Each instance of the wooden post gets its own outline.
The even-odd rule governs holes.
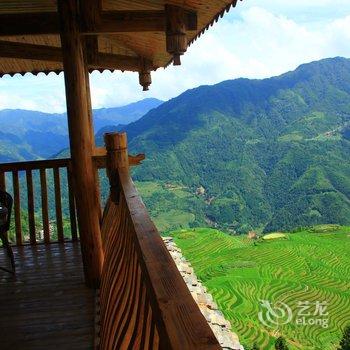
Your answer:
[[[90,88],[89,75],[88,67],[89,66],[85,65],[86,83],[86,90],[88,106],[89,124],[90,139],[92,146],[92,156],[96,147],[95,140],[93,120],[93,116],[91,98]],[[95,197],[98,201],[99,215],[99,221],[101,224],[102,218],[102,210],[100,200],[101,197],[100,192],[99,178],[98,171],[97,167],[94,167],[94,173],[96,186],[95,187]],[[96,53],[97,45],[97,38],[92,37],[88,40],[85,40],[85,52],[90,49],[90,53],[92,54]],[[93,44],[92,45],[87,44]]]
[[[19,176],[18,171],[14,171],[12,172],[13,184],[14,204],[15,227],[16,235],[16,245],[22,245],[22,236],[21,215],[21,202],[20,195]]]
[[[6,191],[6,181],[5,172],[0,171],[0,190]]]
[[[37,243],[36,240],[36,233],[35,212],[34,192],[33,183],[33,179],[32,170],[28,169],[26,171],[27,193],[27,200],[28,220],[30,243],[31,245],[35,245]]]
[[[100,15],[102,8],[101,0],[85,0],[82,2],[80,2],[80,12],[82,16],[82,22],[84,26],[88,28],[96,25],[100,20]],[[85,62],[96,62],[98,54],[98,36],[87,36],[82,40],[84,40],[84,44]],[[89,76],[89,68],[88,64],[85,64],[85,73],[87,77],[86,82],[87,82],[86,87],[89,117],[90,133],[91,142],[94,150],[96,146],[95,143],[94,127],[93,122],[93,116],[91,98]],[[99,220],[101,224],[102,218],[102,210],[100,200],[100,190],[99,181],[98,170],[96,167],[95,170],[96,186],[95,188],[96,192],[95,196],[99,201]]]
[[[184,54],[187,50],[188,42],[186,32],[185,10],[178,6],[166,4],[165,6],[166,18],[166,42],[167,52],[173,55],[173,59],[174,65],[181,65],[181,61],[180,56]]]
[[[143,91],[148,91],[151,84],[152,83],[151,74],[150,70],[147,67],[144,60],[142,58],[141,70],[140,68],[139,77],[139,82],[142,87],[143,85]]]
[[[100,214],[99,201],[97,197],[97,180],[92,157],[94,144],[92,140],[89,97],[87,93],[88,88],[88,77],[83,47],[83,40],[79,32],[78,19],[79,21],[78,0],[58,0],[58,7],[61,29],[61,39],[66,92],[68,120],[72,166],[75,185],[75,193],[82,253],[84,265],[85,278],[88,286],[93,287],[99,286],[103,260],[99,218]]]
[[[104,139],[107,152],[107,161],[106,165],[107,175],[109,179],[110,185],[110,198],[114,203],[119,204],[120,194],[120,190],[119,171],[129,172],[129,163],[127,147],[127,136],[125,132],[123,133],[107,133],[104,135]]]

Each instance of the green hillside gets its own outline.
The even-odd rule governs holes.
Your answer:
[[[282,235],[271,235],[268,239],[250,240],[246,236],[234,237],[212,229],[197,229],[181,230],[173,232],[176,244],[181,248],[184,255],[192,264],[197,275],[208,289],[231,324],[233,329],[240,337],[241,342],[251,347],[255,341],[263,350],[273,349],[274,339],[280,335],[285,337],[291,349],[314,350],[335,350],[341,337],[342,331],[350,319],[350,227],[342,227],[335,225],[315,226],[308,230]],[[289,323],[270,328],[259,321],[258,313],[264,309],[260,304],[262,299],[272,303],[283,302],[292,309],[292,319]],[[306,317],[306,321],[317,319],[327,319],[328,327],[323,328],[321,323],[314,325],[297,325],[300,309],[298,302],[309,302],[311,315]],[[325,316],[314,315],[317,302],[327,302],[326,308],[321,314],[329,314]],[[281,321],[288,320],[281,317]]]
[[[50,158],[69,146],[67,120],[66,114],[52,114],[26,110],[16,110],[6,109],[0,111],[0,162],[8,162]],[[96,130],[110,126],[113,128],[120,124],[126,125],[140,118],[150,110],[160,105],[162,101],[153,98],[149,98],[121,107],[97,109],[93,111],[94,117],[94,125]]]
[[[195,216],[184,220],[194,226],[200,223],[206,223],[234,232],[246,232],[251,229],[269,231],[326,223],[350,224],[350,59],[335,58],[303,65],[296,70],[278,77],[262,80],[241,79],[223,82],[213,86],[203,86],[189,91],[151,111],[144,117],[126,127],[132,152],[146,152],[147,160],[133,172],[135,179],[142,183],[151,184],[157,189],[151,198],[144,199],[152,212],[164,196],[164,186],[186,187],[187,196],[164,209],[158,208],[155,217],[167,215],[170,210],[183,213],[189,212]],[[172,228],[183,226],[181,214],[179,220],[173,223]],[[204,189],[200,194],[196,194],[199,187]],[[159,183],[163,189],[159,191]]]
[[[303,65],[296,70],[277,77],[261,80],[236,79],[211,86],[204,86],[188,91],[150,111],[144,117],[126,127],[132,153],[146,153],[147,159],[133,173],[141,193],[156,223],[161,231],[185,227],[212,226],[231,232],[245,233],[252,229],[266,232],[325,223],[350,225],[350,59],[334,58]],[[0,138],[0,161],[23,159],[33,156],[33,140],[29,142],[21,135],[20,140],[3,129]],[[50,147],[44,147],[38,140],[48,141],[39,137],[35,138],[36,149],[46,151],[54,146],[54,138],[50,137]],[[103,129],[97,135],[97,142],[102,143]],[[18,129],[22,130],[25,121],[20,120]],[[101,110],[101,119],[109,110]],[[150,108],[148,101],[141,108]],[[60,156],[67,156],[68,152],[61,152]]]

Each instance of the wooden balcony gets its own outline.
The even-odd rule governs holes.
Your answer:
[[[188,46],[238,1],[201,1],[194,9],[183,7],[183,1],[175,1],[171,4],[155,1],[101,1],[91,0],[53,1],[43,0],[33,2],[15,1],[14,5],[0,4],[0,74],[64,72],[71,159],[0,165],[0,187],[12,192],[14,200],[14,246],[17,271],[15,281],[8,276],[1,279],[0,348],[13,350],[49,348],[54,345],[56,349],[74,349],[80,343],[103,350],[135,349],[177,349],[190,350],[220,349],[219,345],[205,319],[200,312],[150,218],[129,174],[130,159],[128,155],[125,135],[110,135],[107,139],[107,155],[96,160],[89,77],[90,69],[138,71],[140,83],[146,91],[151,83],[151,71],[168,66],[171,61],[178,65]],[[98,184],[97,168],[106,165],[111,191],[107,206],[101,209]],[[95,289],[97,301],[95,334],[92,325],[93,293],[82,285],[82,270],[86,286]],[[78,255],[77,242],[79,242],[82,264]],[[23,230],[22,219],[28,223]],[[54,214],[49,204],[54,202]],[[64,204],[62,198],[69,198]]]
[[[0,307],[0,349],[99,349],[103,350],[140,349],[220,349],[219,345],[211,330],[189,291],[140,198],[129,174],[129,163],[137,163],[137,158],[127,156],[126,134],[111,134],[106,137],[107,152],[94,161],[96,169],[106,165],[110,184],[110,195],[101,220],[101,234],[103,263],[100,287],[96,290],[88,288],[84,282],[84,272],[86,268],[84,257],[84,245],[78,240],[81,235],[77,230],[75,204],[76,198],[70,172],[70,160],[56,160],[0,165],[0,187],[6,187],[14,195],[14,215],[15,231],[14,251],[16,266],[16,276],[1,272]],[[23,191],[26,192],[29,232],[24,232],[22,225]],[[0,266],[6,265],[4,252],[0,251]],[[49,199],[55,200],[54,213],[50,212]],[[33,212],[39,203],[42,216]],[[69,220],[69,230],[63,229],[63,222]],[[69,203],[64,203],[62,195],[66,191]]]

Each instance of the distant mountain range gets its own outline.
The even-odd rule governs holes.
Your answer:
[[[194,226],[207,223],[238,232],[246,232],[251,229],[270,231],[323,223],[350,224],[350,59],[334,58],[303,65],[296,70],[273,78],[262,80],[237,79],[212,86],[203,86],[186,92],[151,111],[142,118],[126,127],[131,148],[134,152],[145,152],[148,160],[134,171],[134,178],[141,182],[140,188],[145,188],[144,197],[154,217],[161,223],[164,229],[179,226]],[[152,183],[154,191],[148,191]]]
[[[303,65],[294,71],[273,78],[261,80],[238,79],[192,89],[167,102],[152,100],[142,101],[143,106],[139,109],[135,106],[108,113],[108,109],[95,112],[96,136],[97,143],[102,144],[103,131],[114,129],[127,131],[131,152],[146,152],[146,159],[141,166],[133,170],[133,177],[158,227],[163,231],[180,227],[211,225],[233,232],[290,230],[298,226],[306,226],[325,223],[350,225],[350,60],[343,58],[333,58]],[[17,146],[9,150],[19,153],[11,156],[22,159],[34,154],[43,157],[58,147],[66,132],[62,123],[63,116],[44,115],[34,118],[28,114],[27,124],[19,118],[25,114],[20,112],[0,133],[0,157],[6,158],[6,144]],[[45,145],[40,143],[42,133],[51,139]],[[4,119],[6,112],[0,112],[0,124]],[[29,124],[31,137],[26,135]],[[132,122],[124,127],[125,121]],[[129,117],[121,118],[124,113]]]
[[[8,110],[0,110],[0,162],[35,159],[42,158],[48,158],[67,147],[69,143],[68,139],[67,120],[66,114],[49,114],[36,111],[20,110]],[[126,106],[111,108],[106,108],[94,110],[94,126],[96,131],[107,126],[114,127],[120,124],[126,125],[139,119],[150,110],[159,106],[163,102],[153,98],[149,98]]]

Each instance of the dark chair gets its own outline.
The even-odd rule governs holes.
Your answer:
[[[13,204],[13,200],[10,194],[0,189],[0,206],[5,208],[4,214],[0,216],[0,238],[10,260],[11,261],[12,271],[2,267],[0,269],[4,270],[11,273],[15,273],[15,264],[13,252],[10,243],[9,243],[7,234],[9,230],[10,226],[11,214]]]

